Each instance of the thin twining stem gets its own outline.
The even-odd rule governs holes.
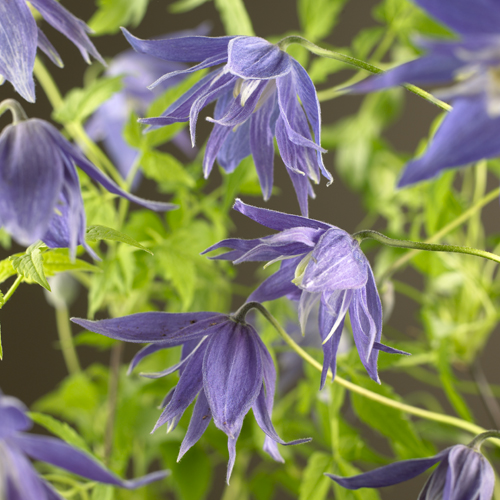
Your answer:
[[[289,36],[280,41],[278,44],[281,49],[285,50],[288,45],[295,44],[299,44],[318,56],[334,59],[367,71],[374,74],[384,73],[383,70],[371,64],[353,57],[337,52],[322,48],[302,37],[298,36]],[[403,87],[427,101],[446,111],[451,111],[452,107],[448,104],[438,99],[431,94],[416,86],[411,84],[402,84]]]
[[[397,401],[391,399],[371,391],[336,375],[333,381],[338,384],[355,393],[384,405],[421,418],[438,422],[456,427],[464,430],[476,435],[488,432],[483,428],[473,423],[451,416],[426,410]],[[304,360],[320,372],[322,371],[322,365],[300,347],[286,332],[272,315],[262,304],[255,302],[251,302],[244,305],[237,313],[240,318],[244,309],[247,313],[250,309],[257,309],[273,326],[286,343]],[[493,439],[495,446],[500,447],[500,439]],[[327,377],[332,381],[333,375],[329,369]]]
[[[20,285],[24,278],[23,276],[19,275],[18,275],[16,279],[10,288],[3,297],[2,304],[0,305],[0,309],[4,306],[6,302],[10,299],[17,289],[19,285]]]
[[[94,163],[107,172],[120,187],[124,187],[125,181],[107,156],[91,138],[89,137],[81,123],[75,122],[65,123],[65,128],[69,134],[78,144]],[[54,80],[49,72],[40,60],[36,57],[34,68],[34,74],[44,91],[54,110],[56,110],[64,104],[64,100]]]
[[[353,238],[357,239],[360,243],[366,239],[373,239],[387,246],[438,252],[458,253],[482,257],[493,261],[500,264],[500,256],[483,250],[463,246],[438,244],[423,242],[419,242],[408,240],[393,239],[373,230],[363,230],[352,235]]]
[[[471,207],[464,212],[462,214],[425,241],[425,243],[432,243],[437,241],[452,231],[460,226],[486,205],[500,196],[500,187],[491,191],[484,197]],[[414,249],[401,257],[393,263],[387,271],[380,278],[379,282],[382,283],[396,271],[403,266],[422,250],[419,249]]]

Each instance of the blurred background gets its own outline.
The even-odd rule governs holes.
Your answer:
[[[0,314],[4,359],[0,363],[0,386],[3,392],[17,397],[29,405],[54,388],[67,373],[58,347],[54,309],[47,302],[41,286],[23,284]],[[334,224],[351,233],[362,228],[366,213],[358,194],[349,189],[337,172],[334,154],[329,153],[324,156],[325,165],[333,174],[335,182],[327,188],[324,180],[315,188],[317,197],[310,202],[310,217]],[[174,15],[167,12],[168,0],[151,0],[145,17],[139,27],[130,29],[133,34],[142,38],[152,38],[174,31],[191,29],[207,19],[212,25],[211,35],[220,36],[225,34],[214,5],[209,2],[188,13]],[[429,126],[440,110],[407,92],[402,113],[384,132],[384,137],[398,151],[413,154],[422,137],[427,137]],[[245,2],[257,35],[266,38],[301,30],[294,3],[289,0],[253,0]],[[370,11],[378,3],[374,0],[350,0],[343,9],[334,30],[324,41],[336,47],[349,46],[354,35],[364,28],[378,26]],[[76,48],[44,22],[44,30],[65,61],[65,69],[49,67],[63,94],[75,87],[81,87],[86,68]],[[396,294],[394,307],[387,327],[414,337],[420,331],[416,303],[401,294]],[[275,185],[278,189],[265,207],[291,213],[298,213],[298,203],[291,193],[292,185],[280,158],[275,158]],[[363,97],[348,95],[322,103],[322,118],[324,123],[332,123],[357,112]],[[486,379],[492,383],[500,383],[497,355],[500,344],[497,330],[481,354],[480,360]],[[399,372],[385,371],[381,380],[391,384],[400,395],[418,392],[421,388],[416,380]],[[97,37],[93,39],[100,53],[107,59],[129,48],[123,35]],[[265,229],[238,214],[234,214],[235,237],[254,238],[267,234]],[[415,498],[424,479],[419,477],[404,487],[390,488],[381,493],[384,499]],[[42,90],[38,86],[36,105],[23,102],[27,115],[50,119],[51,107]],[[95,11],[94,1],[65,0],[61,3],[76,16],[87,21]],[[479,424],[488,428],[493,425],[479,396],[467,396]],[[82,365],[86,366],[97,360],[105,364],[109,363],[109,353],[83,347],[80,353]],[[498,232],[498,202],[485,208],[482,219],[486,227]],[[245,265],[238,268],[238,282],[250,286],[256,282],[257,266]],[[408,267],[397,276],[399,280],[421,289],[422,277]],[[71,307],[71,316],[85,317],[87,310],[85,294],[81,293]],[[225,467],[218,467],[210,498],[220,498]],[[164,196],[155,192],[153,182],[142,182],[138,194],[146,198],[159,199]],[[375,432],[367,427],[365,433],[374,446],[384,451],[388,446]],[[348,78],[342,70],[329,77],[319,88],[328,88]],[[198,131],[198,144],[203,144],[213,125],[200,120]],[[0,100],[17,96],[7,82],[0,89]],[[457,366],[456,376],[465,381],[471,380],[470,372]],[[452,411],[439,390],[430,390],[446,409]],[[22,249],[14,244],[9,251],[0,250],[0,260]],[[221,174],[216,168],[209,181],[212,186],[220,183]],[[137,351],[134,346],[126,345],[126,361]],[[11,116],[3,115],[0,124],[3,128],[9,122]],[[262,199],[243,200],[264,207]],[[171,152],[184,162],[182,154],[172,147]],[[236,309],[244,300],[238,298],[233,305]],[[490,179],[490,185],[495,186],[495,180]],[[283,493],[282,498],[292,498]]]

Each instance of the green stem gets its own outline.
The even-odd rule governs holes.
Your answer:
[[[492,438],[499,439],[500,437],[500,431],[496,430],[489,430],[482,433],[477,436],[470,442],[468,446],[475,449],[477,451],[479,451],[482,444],[486,439]]]
[[[116,417],[116,413],[118,402],[119,379],[121,362],[123,353],[123,348],[124,344],[121,341],[112,346],[110,364],[110,375],[108,393],[108,418],[106,424],[104,440],[105,448],[104,452],[106,465],[109,465],[113,449],[114,433],[114,428]]]
[[[425,243],[432,243],[440,239],[461,225],[475,214],[478,210],[500,196],[500,187],[491,191],[483,198],[463,213],[453,221],[445,226],[431,237],[427,239]],[[415,249],[396,260],[392,265],[380,278],[380,283],[381,283],[390,277],[393,273],[404,265],[420,252],[420,249]]]
[[[65,129],[69,134],[82,149],[92,162],[100,168],[108,173],[119,186],[123,188],[123,179],[113,164],[101,149],[90,138],[81,124],[77,122],[70,122],[65,124]],[[54,110],[56,110],[64,104],[64,100],[53,78],[41,61],[37,57],[34,67],[34,74],[44,91]]]
[[[60,305],[55,308],[56,316],[57,329],[61,348],[67,369],[69,374],[79,373],[81,371],[81,367],[79,361],[73,341],[67,306]]]
[[[10,299],[17,289],[19,285],[20,285],[24,278],[20,275],[18,275],[15,281],[7,292],[4,296],[3,299],[3,303],[1,307],[0,308]]]
[[[2,116],[5,112],[10,111],[12,115],[13,120],[13,124],[16,124],[20,122],[28,119],[28,118],[23,108],[17,100],[11,99],[6,99],[0,103],[0,116]]]
[[[483,250],[473,248],[454,245],[447,245],[422,242],[418,242],[406,240],[393,239],[373,230],[364,230],[351,235],[361,243],[364,239],[373,239],[387,246],[439,252],[445,252],[458,253],[477,256],[481,257],[500,263],[500,256]]]
[[[426,410],[393,400],[364,388],[338,376],[334,378],[330,369],[328,372],[328,378],[338,384],[355,393],[384,405],[418,417],[453,426],[464,430],[476,435],[486,432],[485,429],[471,422],[468,422],[459,418]],[[263,315],[273,326],[286,343],[304,360],[320,372],[322,371],[322,365],[311,356],[297,344],[286,332],[266,308],[259,303],[252,302],[247,305],[260,311]],[[494,442],[496,446],[500,447],[500,439],[495,439]]]
[[[380,74],[385,72],[383,70],[371,64],[353,57],[340,53],[326,49],[320,47],[300,36],[289,36],[280,41],[278,45],[282,50],[286,50],[287,46],[295,43],[299,44],[318,56],[334,59],[367,71],[374,74]],[[431,94],[414,85],[408,84],[404,84],[403,87],[420,97],[446,111],[450,111],[452,107],[446,103],[438,99]]]

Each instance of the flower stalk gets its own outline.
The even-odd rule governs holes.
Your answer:
[[[356,67],[356,68],[365,70],[373,74],[380,74],[385,72],[382,69],[359,59],[334,51],[322,48],[300,36],[290,36],[281,40],[278,45],[282,50],[286,50],[287,47],[292,44],[299,44],[311,52],[319,56],[337,60]],[[448,104],[438,99],[431,94],[416,86],[411,84],[403,84],[404,88],[445,111],[451,111],[452,107]]]
[[[12,99],[6,99],[0,103],[0,116],[2,116],[5,112],[10,111],[12,115],[13,119],[13,124],[16,124],[20,122],[28,119],[28,118],[22,106],[16,100]]]
[[[364,388],[345,379],[337,375],[333,381],[338,384],[353,392],[384,405],[424,419],[430,420],[453,426],[459,428],[476,435],[483,435],[489,432],[495,432],[496,434],[488,434],[488,437],[496,438],[492,441],[500,449],[500,433],[497,431],[487,431],[483,428],[473,423],[463,420],[459,418],[426,410],[393,400]],[[321,372],[322,368],[321,364],[317,361],[296,343],[286,332],[279,323],[265,307],[261,303],[253,302],[247,304],[249,310],[253,308],[257,309],[273,326],[282,338],[299,356],[316,369]],[[327,375],[330,380],[333,379],[331,370],[329,370]]]
[[[393,239],[373,230],[364,230],[351,235],[360,243],[366,239],[373,239],[387,246],[420,250],[442,252],[458,253],[482,257],[493,261],[500,264],[500,256],[483,250],[473,248],[454,245],[447,245],[422,242],[418,242],[406,240]]]

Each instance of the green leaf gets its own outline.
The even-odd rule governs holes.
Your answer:
[[[169,154],[156,151],[147,151],[143,153],[140,161],[144,175],[160,184],[161,191],[166,192],[175,191],[179,185],[193,188],[196,185],[195,181],[180,162],[173,156]]]
[[[168,7],[168,11],[172,13],[182,13],[187,12],[196,8],[206,3],[211,0],[179,0]]]
[[[121,242],[140,249],[145,251],[153,256],[153,253],[148,249],[129,236],[114,229],[104,226],[94,225],[87,228],[86,236],[86,240],[92,242],[101,241],[99,240],[116,241]]]
[[[97,4],[99,8],[88,23],[90,27],[96,33],[100,35],[105,34],[112,34],[118,32],[120,27],[129,25],[136,26],[141,22],[146,12],[149,0],[98,0]]]
[[[25,254],[18,254],[10,257],[12,265],[18,274],[22,276],[29,281],[35,282],[37,283],[49,291],[51,291],[50,287],[46,279],[43,266],[43,260],[41,248],[45,249],[46,247],[41,241],[28,247]]]
[[[207,491],[210,486],[212,478],[212,467],[211,460],[205,452],[197,447],[193,447],[182,459],[172,470],[172,478],[175,483],[180,494],[179,497],[182,500],[201,500],[205,498]],[[196,480],[193,482],[193,471],[196,471]]]
[[[304,472],[302,481],[300,487],[300,493],[299,500],[321,500],[325,499],[333,481],[323,474],[332,468],[333,462],[332,456],[321,452],[315,452],[310,457],[306,468]]]
[[[16,272],[14,268],[10,259],[11,258],[8,258],[1,261],[0,262],[0,283],[4,282],[6,280],[10,277],[16,274]]]
[[[215,0],[215,5],[219,13],[227,35],[232,35],[255,36],[255,35],[250,18],[246,10],[243,0]]]
[[[115,93],[121,90],[122,86],[122,75],[110,78],[102,78],[94,81],[84,88],[77,88],[70,91],[65,97],[63,105],[54,112],[52,118],[60,123],[79,122],[83,121],[89,116]]]
[[[100,268],[80,259],[76,259],[72,260],[69,255],[69,251],[66,249],[55,249],[44,253],[43,260],[43,267],[46,276],[52,276],[58,273],[69,271],[102,272]]]
[[[28,415],[32,420],[69,444],[86,452],[91,453],[85,441],[71,426],[48,415],[35,412],[29,412]]]
[[[337,21],[338,15],[347,0],[299,0],[298,5],[299,16],[304,34],[306,38],[314,42],[322,39],[331,33]]]
[[[101,484],[97,484],[92,493],[91,500],[113,500],[114,496],[114,487],[109,485]]]
[[[421,457],[431,454],[418,435],[412,423],[407,416],[402,411],[386,406],[352,392],[351,398],[355,412],[362,421],[385,436],[393,447],[398,456],[403,459]],[[357,376],[352,379],[357,384],[397,401],[399,399],[396,393],[387,384],[379,385],[371,380],[364,376]]]

